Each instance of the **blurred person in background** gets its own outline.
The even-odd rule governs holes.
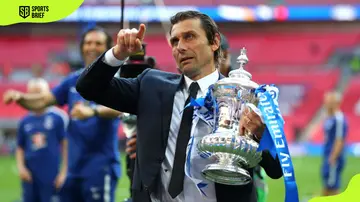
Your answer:
[[[67,174],[67,142],[65,138],[66,130],[68,125],[69,119],[65,112],[55,107],[49,107],[30,111],[20,122],[17,132],[17,141],[16,156],[17,166],[22,183],[23,199],[24,202],[47,202],[54,201],[58,196],[58,192],[65,181]],[[28,93],[47,93],[50,91],[48,83],[44,79],[38,78],[28,81],[27,90]]]
[[[266,200],[268,192],[268,187],[265,181],[265,178],[266,174],[263,168],[259,165],[254,168],[254,184],[256,188],[257,192],[257,198],[258,202],[266,202]],[[224,60],[220,63],[220,71],[224,76],[228,77],[230,71],[236,69],[236,66],[234,69],[231,65],[231,56],[229,43],[226,37],[222,34],[220,34],[221,39],[221,43],[220,45],[223,51]]]
[[[231,55],[228,41],[226,37],[222,34],[220,34],[221,40],[221,45],[220,43],[221,48],[223,51],[223,60],[220,64],[220,68],[219,69],[220,73],[226,77],[228,77],[231,70],[233,70],[231,66]]]
[[[59,85],[57,85],[51,92],[35,93],[24,93],[14,90],[9,90],[4,93],[4,102],[8,104],[14,102],[27,109],[32,110],[41,110],[51,105],[57,104],[61,106],[68,105],[68,111],[70,115],[70,123],[68,128],[69,158],[68,176],[60,194],[62,202],[89,202],[93,201],[104,202],[114,202],[116,186],[121,173],[120,160],[120,155],[118,149],[118,141],[117,132],[120,112],[111,109],[86,100],[76,91],[75,86],[78,77],[85,68],[69,74]],[[89,66],[95,59],[112,46],[112,40],[109,34],[99,27],[95,27],[88,30],[84,33],[80,44],[81,52],[85,66]]]
[[[120,117],[123,125],[123,130],[127,138],[125,151],[126,153],[126,173],[129,179],[130,185],[129,183],[129,188],[130,198],[128,198],[124,199],[124,202],[131,202],[132,193],[133,175],[135,167],[136,149],[136,140],[137,142],[136,134],[137,130],[136,129],[137,125],[136,122],[136,115],[134,115],[126,113],[122,113]]]
[[[324,132],[324,144],[323,163],[322,168],[323,190],[323,195],[326,196],[338,194],[340,186],[342,172],[344,168],[345,164],[345,154],[344,147],[348,130],[348,125],[347,120],[340,108],[341,102],[341,95],[336,92],[327,92],[324,97],[324,104],[327,114],[327,116],[323,126]]]

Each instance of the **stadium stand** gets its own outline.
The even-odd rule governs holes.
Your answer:
[[[0,41],[0,47],[7,47],[4,49],[0,49],[0,60],[3,65],[10,63],[10,67],[20,67],[28,65],[34,63],[35,60],[37,64],[38,63],[45,64],[48,58],[49,54],[60,51],[65,49],[66,45],[66,38],[62,37],[48,36],[50,37],[38,36],[1,36]],[[22,53],[29,53],[27,54],[22,54],[21,57],[18,57],[20,49]]]
[[[359,33],[333,33],[321,32],[317,33],[307,32],[302,32],[298,33],[243,33],[240,38],[237,34],[225,33],[228,38],[232,50],[237,50],[234,54],[238,54],[238,50],[244,46],[248,49],[248,56],[250,59],[249,67],[251,71],[262,71],[267,70],[272,71],[276,70],[282,66],[288,67],[313,68],[318,68],[327,62],[327,59],[335,48],[343,46],[348,46],[360,41]],[[65,37],[45,37],[41,39],[37,37],[26,38],[22,37],[3,36],[0,40],[0,46],[8,48],[0,50],[0,65],[4,68],[9,68],[29,66],[34,63],[47,64],[49,56],[53,53],[64,51],[69,40]],[[175,72],[174,63],[168,43],[164,35],[148,35],[145,40],[152,45],[147,47],[147,52],[156,58],[160,68],[169,71]],[[18,51],[20,46],[23,52],[27,52],[32,54],[26,54],[22,57],[17,57]],[[288,50],[291,46],[291,51]]]
[[[348,87],[345,91],[343,97],[343,102],[341,106],[341,108],[345,114],[348,121],[349,127],[349,131],[348,135],[347,142],[350,143],[360,142],[360,127],[357,126],[360,122],[359,104],[360,102],[360,75],[356,76],[354,76],[349,83]],[[320,123],[316,128],[313,133],[312,136],[312,142],[317,143],[322,143],[323,141],[323,134],[322,123]]]
[[[294,73],[273,73],[269,72],[253,73],[253,79],[259,83],[273,83],[279,86],[280,93],[279,96],[279,102],[280,110],[282,113],[286,122],[287,128],[286,134],[289,141],[295,140],[296,131],[304,128],[314,115],[317,109],[321,107],[323,93],[334,88],[338,81],[339,69],[335,69],[333,70],[326,70],[315,72],[309,75],[306,71],[301,73],[298,72]]]
[[[248,50],[248,56],[250,60],[249,65],[250,71],[262,71],[266,70],[271,71],[275,71],[280,67],[295,67],[291,69],[292,71],[296,67],[300,67],[301,69],[310,68],[306,70],[315,69],[321,67],[326,63],[330,55],[335,48],[350,45],[360,41],[359,34],[357,33],[329,33],[325,32],[321,33],[304,32],[302,33],[246,33],[239,35],[229,33],[225,33],[229,41],[232,50],[237,50],[232,54],[239,54],[238,50],[245,46]],[[148,46],[148,52],[157,58],[159,66],[169,71],[174,71],[173,67],[174,63],[170,52],[164,51],[165,50],[170,50],[164,36],[147,36],[146,41],[153,46]],[[168,54],[165,58],[163,54]],[[291,51],[289,51],[289,47],[291,47]]]
[[[289,141],[294,140],[297,132],[305,127],[322,103],[322,96],[324,92],[335,87],[338,81],[339,69],[325,70],[324,67],[330,55],[335,48],[352,45],[360,41],[359,34],[355,32],[351,33],[304,32],[292,33],[245,33],[240,36],[230,33],[225,33],[231,45],[231,49],[235,51],[233,54],[236,58],[239,49],[245,46],[248,51],[248,56],[250,60],[248,67],[249,71],[253,74],[253,79],[259,83],[274,83],[279,86],[281,91],[280,98],[280,102],[281,110],[285,117],[287,134]],[[25,70],[35,64],[40,64],[46,66],[54,66],[48,58],[56,52],[60,53],[65,51],[71,39],[64,37],[42,37],[44,38],[31,37],[31,41],[30,39],[18,36],[8,36],[0,38],[0,45],[8,48],[0,51],[0,67],[2,74],[1,80],[4,81],[8,80],[5,85],[1,85],[0,92],[2,96],[3,90],[11,86],[24,89],[24,85],[17,82],[23,83],[29,77],[30,71]],[[145,42],[152,45],[147,47],[147,53],[156,58],[160,68],[167,71],[177,72],[175,67],[170,48],[164,35],[148,35]],[[0,118],[9,117],[18,117],[25,112],[14,105],[10,107],[5,107],[1,105],[0,112]],[[21,57],[17,57],[19,51],[31,53]],[[283,68],[288,71],[282,72]],[[307,74],[311,70],[312,74]],[[296,118],[292,115],[296,113]]]

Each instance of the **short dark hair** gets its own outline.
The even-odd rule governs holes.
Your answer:
[[[206,34],[206,36],[210,44],[214,44],[216,34],[220,35],[219,29],[213,19],[212,19],[207,15],[197,11],[182,11],[184,12],[179,12],[170,18],[171,25],[172,25],[169,32],[171,36],[172,26],[182,21],[190,19],[198,19],[201,21],[201,25]],[[214,53],[214,60],[217,68],[223,59],[222,50],[220,46],[219,47]]]
[[[91,32],[101,32],[105,34],[106,38],[106,46],[107,50],[111,48],[112,48],[113,44],[113,40],[111,36],[108,32],[106,32],[104,28],[97,26],[95,26],[88,29],[84,32],[83,33],[81,37],[80,46],[80,50],[81,56],[83,53],[83,46],[85,42],[85,37]]]

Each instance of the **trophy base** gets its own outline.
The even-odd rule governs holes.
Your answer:
[[[202,176],[206,179],[220,184],[231,185],[245,185],[251,182],[252,179],[248,171],[238,166],[234,165],[225,165],[227,166],[216,164],[209,164],[204,168],[202,172]]]

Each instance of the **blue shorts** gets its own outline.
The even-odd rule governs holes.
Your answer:
[[[332,166],[331,167],[328,163],[324,163],[322,169],[322,179],[324,188],[328,189],[329,190],[336,190],[340,188],[341,180],[341,176],[343,169],[343,163],[337,162],[336,165]]]
[[[22,193],[23,201],[24,202],[58,202],[59,200],[58,196],[54,187],[54,186],[45,185],[41,185],[35,182],[22,182],[22,187],[23,195]]]
[[[107,172],[99,172],[92,176],[86,178],[82,178],[68,177],[61,190],[60,193],[61,202],[115,202],[115,194],[117,183],[118,178],[114,176],[111,172]]]

